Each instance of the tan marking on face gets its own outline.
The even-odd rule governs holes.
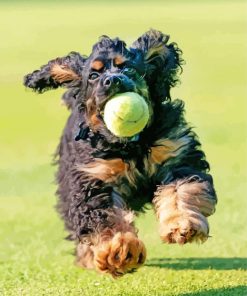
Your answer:
[[[97,158],[96,157],[95,161],[85,165],[79,167],[78,169],[83,172],[86,172],[90,177],[94,178],[99,179],[107,183],[107,182],[111,182],[115,181],[118,177],[123,176],[128,169],[128,164],[127,164],[120,158],[106,160]]]
[[[86,102],[86,108],[88,117],[90,118],[96,111],[95,109],[96,109],[95,105],[96,105],[95,99],[94,97],[90,97]]]
[[[104,63],[103,62],[99,60],[96,60],[92,62],[91,67],[93,70],[99,71],[104,67]]]
[[[96,127],[99,126],[101,123],[100,119],[98,118],[96,113],[92,114],[92,116],[90,117],[90,121],[92,125],[92,128],[94,129],[98,128]]]
[[[51,68],[50,73],[53,79],[58,82],[61,83],[68,81],[76,80],[80,80],[80,77],[72,70],[67,66],[65,65],[54,64]]]
[[[118,66],[119,65],[123,64],[126,60],[126,58],[120,55],[116,56],[114,60],[114,64]]]

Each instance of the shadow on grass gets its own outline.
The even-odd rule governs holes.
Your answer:
[[[247,270],[247,258],[234,257],[232,258],[216,258],[212,257],[210,258],[154,258],[147,261],[145,265],[147,266],[164,268],[168,268],[177,270],[190,269],[199,270],[206,269],[227,270],[238,269],[242,269]]]
[[[213,289],[205,291],[196,292],[190,293],[181,294],[181,296],[220,296],[242,296],[247,295],[247,286],[237,286],[235,287],[227,288]]]

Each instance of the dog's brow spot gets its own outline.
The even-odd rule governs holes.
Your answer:
[[[120,65],[123,64],[126,60],[124,57],[119,55],[120,56],[116,56],[114,60],[114,64],[116,65]]]
[[[103,62],[99,60],[96,60],[92,62],[91,67],[93,69],[98,71],[102,69],[104,67],[104,63]]]
[[[92,113],[91,119],[90,117],[91,122],[93,125],[95,127],[101,123],[101,122],[96,113],[94,113],[93,115]]]

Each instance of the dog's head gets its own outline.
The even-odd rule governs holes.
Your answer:
[[[73,52],[65,57],[52,60],[46,65],[41,67],[41,69],[25,76],[24,80],[24,84],[38,92],[42,92],[46,90],[63,86],[69,89],[64,95],[64,99],[68,106],[72,109],[79,106],[80,110],[84,110],[87,123],[92,130],[110,134],[106,128],[103,121],[102,115],[106,102],[116,94],[128,92],[135,92],[141,95],[147,102],[151,114],[155,111],[164,100],[170,99],[170,88],[174,86],[178,80],[177,76],[178,72],[181,68],[181,52],[177,47],[175,43],[168,43],[169,36],[155,30],[150,30],[135,41],[128,49],[125,43],[117,38],[113,40],[106,36],[102,36],[99,41],[93,46],[93,50],[89,57],[82,56],[78,53]],[[153,121],[151,115],[149,125]]]

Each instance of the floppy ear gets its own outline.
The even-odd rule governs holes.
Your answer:
[[[159,31],[151,29],[151,30],[145,33],[134,42],[129,50],[136,51],[141,51],[146,65],[146,79],[149,86],[150,92],[154,100],[162,101],[166,99],[170,99],[170,88],[176,85],[179,80],[178,77],[178,72],[182,70],[183,61],[181,57],[182,51],[177,47],[176,43],[168,43],[170,37]]]
[[[48,62],[48,64],[44,65],[40,69],[28,74],[24,78],[24,85],[40,93],[50,89],[55,89],[61,86],[71,87],[76,86],[81,82],[82,78],[81,74],[83,66],[85,60],[79,53],[75,52],[71,52],[70,54],[66,56],[61,58],[57,58]]]

